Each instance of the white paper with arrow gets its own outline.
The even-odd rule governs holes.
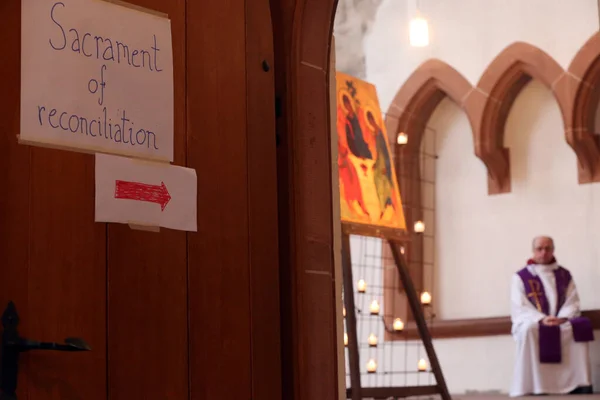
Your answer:
[[[102,154],[96,154],[95,180],[96,186],[95,217],[96,222],[112,222],[153,227],[161,227],[189,231],[197,231],[197,178],[195,170],[163,163],[152,162]]]

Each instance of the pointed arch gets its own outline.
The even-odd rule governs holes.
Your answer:
[[[407,144],[402,146],[395,146],[396,167],[400,189],[405,207],[405,216],[408,227],[423,218],[421,184],[421,175],[419,157],[421,144],[427,123],[436,108],[445,97],[449,98],[461,107],[466,113],[473,130],[478,119],[478,110],[473,87],[457,70],[439,59],[430,59],[419,66],[411,75],[402,86],[391,103],[386,116],[386,127],[389,137],[390,143],[396,143],[396,138],[399,132],[405,133],[408,138]],[[422,236],[414,236],[411,243],[411,251],[408,257],[410,265],[418,266],[421,261],[422,247]],[[415,273],[414,280],[418,285],[421,280],[422,268],[417,267]]]
[[[600,102],[600,93],[597,88],[600,83],[600,32],[596,32],[578,51],[568,68],[567,78],[563,83],[561,93],[570,104],[565,115],[566,135],[567,141],[577,155],[578,163],[579,183],[600,182],[600,148],[595,128],[596,112]]]
[[[488,167],[489,187],[490,194],[510,192],[510,176],[509,153],[508,149],[504,147],[504,131],[509,112],[517,96],[531,79],[535,79],[541,82],[552,91],[557,101],[563,117],[569,108],[568,102],[554,90],[565,75],[564,70],[555,60],[542,50],[528,43],[516,42],[505,48],[491,63],[484,72],[477,86],[477,90],[482,93],[485,98],[480,120],[476,125],[475,133],[476,153]]]
[[[420,207],[421,202],[420,177],[420,169],[418,159],[419,151],[426,125],[436,107],[447,96],[464,109],[464,100],[468,98],[473,89],[472,85],[457,71],[452,67],[439,59],[430,59],[421,64],[411,75],[402,86],[391,103],[386,116],[386,126],[390,142],[396,144],[396,136],[401,132],[405,133],[408,138],[407,144],[402,146],[395,146],[396,168],[398,172],[400,189],[405,203],[412,205],[405,210],[405,217],[409,225],[422,218]],[[474,121],[471,110],[467,110],[467,115],[471,124]]]
[[[414,152],[419,149],[426,124],[436,107],[447,96],[466,111],[471,125],[476,120],[472,119],[474,110],[465,102],[473,90],[472,85],[455,69],[439,59],[431,59],[426,61],[417,68],[406,81],[400,89],[390,105],[386,119],[386,126],[393,144],[398,132],[405,132],[409,139],[407,145],[402,147],[402,152]]]
[[[447,96],[465,110],[471,125],[476,119],[476,109],[473,102],[466,102],[473,90],[472,85],[456,70],[441,60],[430,59],[419,66],[402,86],[393,100],[386,115],[386,126],[391,144],[396,142],[397,133],[404,132],[408,137],[407,145],[394,146],[396,170],[404,207],[405,218],[408,226],[412,226],[417,221],[424,219],[420,158],[420,149],[427,123],[439,103]],[[411,238],[406,255],[410,272],[417,291],[423,291],[424,240],[422,235],[415,234],[411,229]],[[395,294],[385,298],[386,304],[398,301],[399,297]],[[392,276],[384,279],[397,279]],[[384,255],[388,250],[384,246]],[[406,317],[410,320],[410,312]]]

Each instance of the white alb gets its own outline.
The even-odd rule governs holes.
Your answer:
[[[512,335],[517,344],[514,374],[510,392],[511,397],[533,394],[563,394],[568,393],[580,386],[589,386],[591,379],[591,371],[589,354],[587,342],[574,342],[571,323],[564,323],[561,327],[562,362],[558,364],[540,364],[539,359],[538,334],[538,322],[545,317],[527,298],[524,285],[519,275],[515,274],[512,279],[511,290],[511,305]],[[567,290],[565,303],[557,313],[557,294],[554,270],[559,267],[556,263],[548,265],[531,265],[527,267],[532,274],[539,276],[549,303],[550,314],[557,317],[570,319],[581,315],[580,302],[576,287],[572,278]]]

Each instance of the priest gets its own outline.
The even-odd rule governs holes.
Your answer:
[[[576,287],[570,272],[558,264],[554,256],[554,243],[552,238],[543,236],[533,239],[533,257],[528,261],[526,266],[513,276],[511,288],[511,307],[512,335],[517,344],[516,361],[513,380],[510,392],[511,397],[539,394],[591,393],[591,379],[588,343],[593,340],[593,330],[590,320],[581,316],[580,302]]]

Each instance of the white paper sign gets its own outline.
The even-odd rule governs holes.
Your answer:
[[[163,163],[151,162],[101,154],[96,154],[95,177],[96,198],[95,209],[95,222],[110,222],[125,223],[146,226],[157,226],[186,231],[197,231],[197,178],[195,170]]]
[[[150,13],[99,0],[22,0],[21,89],[21,124],[20,141],[24,143],[86,151],[111,153],[167,161],[173,161],[174,100],[173,87],[173,64],[170,20]]]

